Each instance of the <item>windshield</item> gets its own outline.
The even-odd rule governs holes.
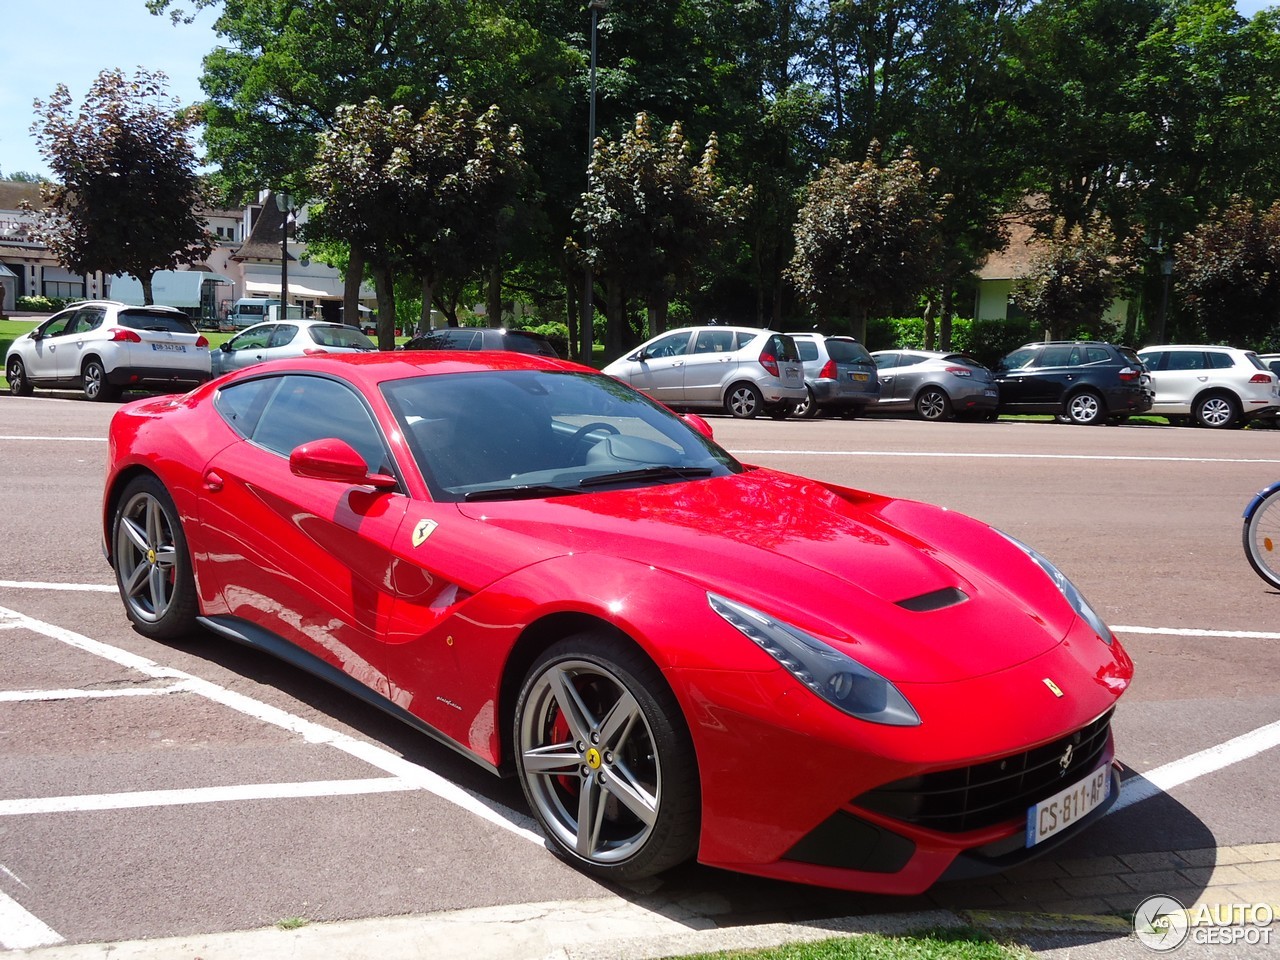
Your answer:
[[[743,469],[731,456],[668,410],[610,377],[586,373],[526,370],[430,375],[385,383],[381,389],[436,500],[451,501],[470,499],[527,499],[688,480],[739,472]]]

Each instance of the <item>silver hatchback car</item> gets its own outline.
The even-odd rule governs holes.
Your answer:
[[[999,389],[992,372],[978,361],[964,354],[905,349],[880,351],[871,354],[879,371],[881,387],[877,411],[912,410],[922,419],[936,421],[958,416],[970,418],[994,418],[999,402]]]
[[[672,408],[722,410],[736,418],[752,418],[763,412],[779,420],[792,414],[797,404],[807,399],[802,365],[795,341],[789,335],[758,328],[719,326],[682,328],[660,335],[606,366],[603,372],[630,385]]]
[[[212,371],[215,376],[270,360],[328,353],[367,352],[377,350],[376,345],[358,329],[343,324],[324,321],[290,320],[255,324],[224,343],[211,354]]]
[[[832,412],[848,416],[859,416],[878,401],[880,386],[873,358],[863,345],[852,337],[824,335],[810,332],[789,333],[796,343],[803,363],[808,396],[795,410],[796,417],[811,418],[821,413]]]

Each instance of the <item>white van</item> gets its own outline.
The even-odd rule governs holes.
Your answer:
[[[268,307],[280,305],[279,298],[241,298],[236,300],[228,314],[226,325],[232,329],[242,329],[268,319]]]

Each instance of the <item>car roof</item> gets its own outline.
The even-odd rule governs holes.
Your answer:
[[[1246,353],[1254,351],[1229,346],[1221,344],[1155,344],[1141,348],[1141,351],[1153,350],[1157,349],[1164,350],[1204,350],[1208,349],[1223,350],[1235,350]]]
[[[91,300],[84,300],[68,303],[61,309],[55,312],[60,313],[69,309],[90,306],[115,307],[124,310],[154,310],[180,314],[186,316],[182,310],[172,306],[161,304],[140,305],[136,304],[127,304],[123,302],[112,300],[93,299]]]
[[[300,358],[274,360],[248,367],[231,375],[238,379],[242,374],[248,377],[287,372],[310,373],[327,373],[339,376],[370,389],[383,382],[425,375],[440,375],[494,371],[544,370],[599,373],[591,368],[546,356],[508,351],[379,351],[373,352],[342,354],[333,353]]]

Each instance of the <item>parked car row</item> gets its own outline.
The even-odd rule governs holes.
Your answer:
[[[1216,429],[1280,414],[1280,354],[1272,359],[1272,370],[1254,352],[1226,347],[1175,345],[1146,348],[1142,352],[1098,341],[1052,341],[1027,344],[1007,354],[992,370],[963,353],[904,349],[869,352],[853,338],[805,332],[781,333],[755,328],[710,326],[678,329],[652,339],[606,367],[604,371],[675,408],[717,410],[748,419],[764,412],[778,418],[792,415],[807,418],[826,413],[853,417],[868,412],[912,412],[926,420],[969,418],[993,419],[1002,414],[1050,414],[1065,422],[1080,424],[1120,423],[1135,415],[1154,412],[1176,423],[1193,423]],[[803,368],[803,386],[797,383],[793,366],[797,356]]]
[[[913,412],[922,419],[995,418],[1001,414],[1050,414],[1076,424],[1119,423],[1139,413],[1158,414],[1174,423],[1226,428],[1257,420],[1274,421],[1280,412],[1280,357],[1222,346],[1168,345],[1135,350],[1093,340],[1029,343],[1009,353],[992,370],[963,353],[901,349],[870,352],[854,338],[807,332],[782,333],[760,328],[715,325],[683,328],[661,334],[605,367],[603,371],[675,409],[722,411],[737,418],[834,415],[857,416],[870,412]],[[214,350],[181,310],[163,306],[137,307],[111,301],[87,301],[67,307],[12,344],[4,363],[11,394],[29,394],[35,387],[80,389],[89,400],[111,400],[126,388],[187,389],[215,376],[272,359],[329,353],[375,351],[375,343],[354,327],[318,320],[274,320],[250,326]],[[406,350],[501,350],[555,357],[556,352],[547,337],[530,331],[448,327],[412,339]]]

